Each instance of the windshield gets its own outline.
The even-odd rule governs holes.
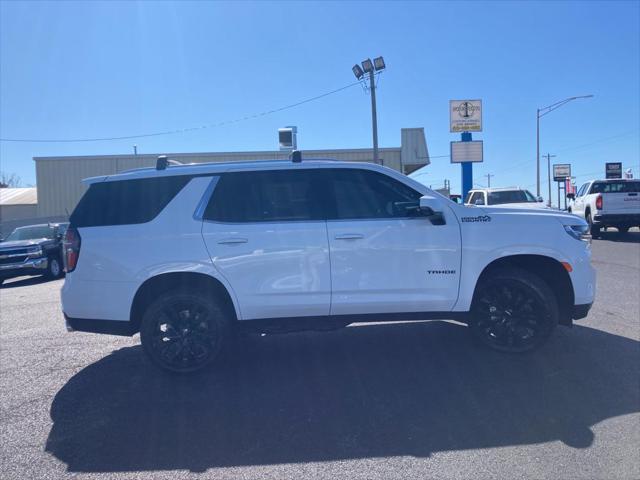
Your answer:
[[[39,226],[35,227],[25,227],[19,228],[13,231],[4,241],[15,241],[22,240],[39,239],[43,238],[52,239],[54,238],[54,228],[47,226]]]
[[[527,190],[511,190],[507,191],[499,191],[488,193],[488,204],[491,205],[514,203],[536,203],[537,201],[535,197]]]

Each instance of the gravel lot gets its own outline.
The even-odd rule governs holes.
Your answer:
[[[613,232],[593,242],[594,264],[598,272],[598,295],[590,315],[571,329],[560,328],[549,343],[532,355],[510,356],[488,351],[472,344],[465,327],[447,322],[357,326],[334,332],[248,338],[243,341],[237,356],[211,372],[185,378],[164,374],[145,361],[138,339],[65,332],[59,302],[61,283],[19,278],[0,289],[0,479],[88,478],[210,478],[275,479],[324,478],[330,479],[527,478],[640,479],[640,232],[622,236]]]

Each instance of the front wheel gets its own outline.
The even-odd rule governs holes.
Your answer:
[[[558,302],[553,292],[546,283],[537,276],[526,271],[515,268],[504,268],[493,272],[483,279],[474,296],[471,312],[470,327],[473,334],[480,342],[498,351],[520,353],[535,349],[547,340],[558,323],[559,317]]]
[[[140,332],[142,345],[146,354],[157,366],[173,372],[186,373],[200,370],[212,363],[218,356],[229,335],[229,320],[223,309],[204,293],[194,293],[182,291],[168,293],[151,303],[143,315]]]
[[[46,277],[50,279],[57,279],[63,276],[63,270],[62,265],[58,257],[53,256],[48,259],[48,264],[47,268]]]

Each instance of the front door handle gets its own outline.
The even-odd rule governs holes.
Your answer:
[[[348,240],[363,239],[364,235],[363,234],[351,233],[347,233],[343,234],[340,234],[333,237],[337,240]]]
[[[217,243],[219,244],[228,245],[240,244],[249,242],[247,238],[226,238],[221,240],[220,239]]]

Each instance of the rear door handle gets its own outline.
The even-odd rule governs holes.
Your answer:
[[[333,237],[337,240],[348,240],[363,239],[364,235],[363,234],[351,233],[347,233],[343,234],[340,234]]]
[[[217,242],[218,244],[229,245],[247,243],[249,239],[245,238],[227,238],[220,240]]]

